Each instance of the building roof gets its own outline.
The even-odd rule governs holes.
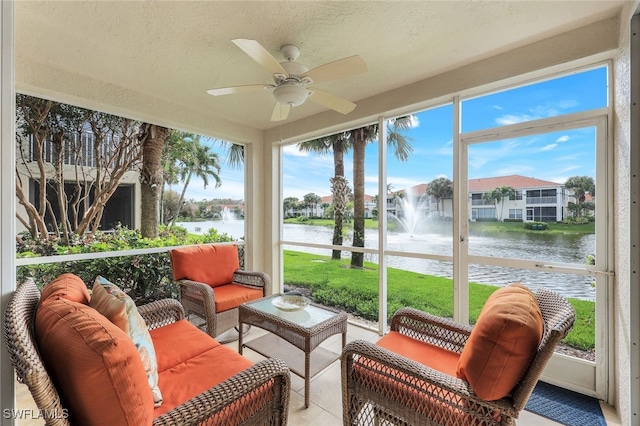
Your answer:
[[[517,175],[511,175],[507,176],[473,179],[469,179],[468,184],[468,192],[474,192],[487,191],[504,186],[511,187],[515,189],[525,189],[543,187],[555,187],[562,186],[562,184],[555,182]]]
[[[329,196],[325,196],[321,197],[321,202],[324,203],[332,203],[333,200],[331,195],[327,195]],[[372,202],[373,198],[373,196],[366,194],[364,196],[364,201],[367,202]]]

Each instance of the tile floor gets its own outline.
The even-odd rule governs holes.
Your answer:
[[[290,399],[289,426],[342,426],[341,383],[340,363],[337,361],[321,372],[312,379],[310,385],[310,408],[304,409],[304,380],[292,373],[292,391]],[[523,411],[520,416],[518,426],[551,426],[560,424],[529,412]],[[347,340],[363,339],[375,342],[378,338],[377,333],[350,323],[348,327]],[[27,388],[23,385],[18,385],[17,390],[18,409],[31,409],[37,412],[37,408],[30,395]],[[619,426],[620,422],[616,417],[615,410],[611,407],[603,404],[602,406],[608,426]],[[335,335],[323,342],[322,346],[339,353],[341,349],[341,335]],[[252,327],[248,332],[245,339],[247,341],[260,336],[266,332],[256,327]],[[39,426],[45,424],[41,421],[25,419],[17,421],[18,426]],[[244,349],[244,355],[255,362],[263,359],[263,357],[249,349]],[[226,344],[237,351],[237,342],[231,342]]]

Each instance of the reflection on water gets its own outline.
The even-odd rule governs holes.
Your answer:
[[[521,233],[510,232],[495,234],[471,234],[469,238],[469,255],[497,257],[583,265],[586,260],[586,255],[595,253],[595,234],[576,235]],[[533,271],[511,268],[471,264],[469,268],[469,281],[495,285],[504,285],[517,281],[522,282],[534,290],[539,286],[551,288],[568,297],[590,300],[595,300],[595,291],[592,277],[575,275]],[[387,238],[388,249],[392,251],[405,251],[450,256],[454,253],[451,234],[434,232],[424,235],[411,235],[406,233],[389,231]],[[390,256],[387,263],[391,267],[450,278],[452,277],[452,262],[445,262],[396,256]],[[330,227],[290,224],[283,224],[283,240],[320,244],[331,244],[334,229]],[[192,232],[199,226],[204,233],[212,226],[222,233],[226,233],[236,239],[244,237],[244,222],[240,220],[189,223],[180,224]],[[378,248],[378,231],[366,229],[365,246],[371,248]],[[329,256],[330,250],[293,246],[284,246],[288,249]],[[377,263],[377,256],[366,254],[366,260]],[[350,236],[344,240],[344,246],[350,246],[351,240]]]

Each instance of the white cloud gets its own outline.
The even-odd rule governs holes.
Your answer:
[[[496,169],[493,173],[496,176],[523,175],[526,176],[536,172],[535,168],[531,166],[525,165],[511,165],[506,167]]]
[[[554,144],[548,144],[541,148],[541,151],[548,151],[552,150],[557,147],[558,144],[556,143],[552,143]]]
[[[567,142],[570,138],[568,135],[564,135],[558,138],[557,138],[556,142],[559,143]]]
[[[533,120],[537,118],[530,115],[525,114],[517,115],[512,114],[508,114],[497,118],[496,123],[500,125],[507,125],[519,123]]]
[[[407,177],[388,176],[387,182],[391,185],[391,190],[395,192],[400,190],[407,189],[414,186],[422,183],[426,183],[431,180],[425,179],[419,179]]]
[[[574,100],[564,100],[558,102],[535,106],[529,109],[529,114],[509,114],[496,118],[496,123],[500,125],[506,125],[529,121],[556,116],[562,114],[564,110],[573,108],[579,103]]]
[[[288,145],[283,147],[283,153],[284,155],[288,155],[300,157],[309,157],[309,153],[307,152],[301,151],[296,144],[291,144],[293,145]]]

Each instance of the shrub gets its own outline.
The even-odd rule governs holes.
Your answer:
[[[90,288],[97,275],[103,276],[124,290],[139,304],[167,297],[177,297],[178,289],[174,282],[168,252],[156,253],[93,259],[89,260],[29,265],[17,267],[17,278],[19,282],[32,278],[41,288],[62,273],[70,272],[80,276]],[[226,234],[219,234],[214,228],[202,235],[189,235],[184,227],[163,227],[159,229],[159,237],[155,239],[142,238],[139,231],[120,227],[111,233],[99,232],[74,239],[71,245],[65,246],[55,239],[45,240],[33,239],[27,234],[21,234],[18,239],[17,250],[18,257],[32,257],[127,250],[158,247],[166,247],[182,245],[234,241]],[[244,269],[244,245],[238,245],[240,268]]]
[[[567,224],[580,225],[587,224],[591,221],[589,217],[579,216],[581,217],[570,217],[563,220],[563,223]]]
[[[525,223],[524,224],[524,228],[528,230],[547,230],[549,225],[545,222],[527,222]]]

